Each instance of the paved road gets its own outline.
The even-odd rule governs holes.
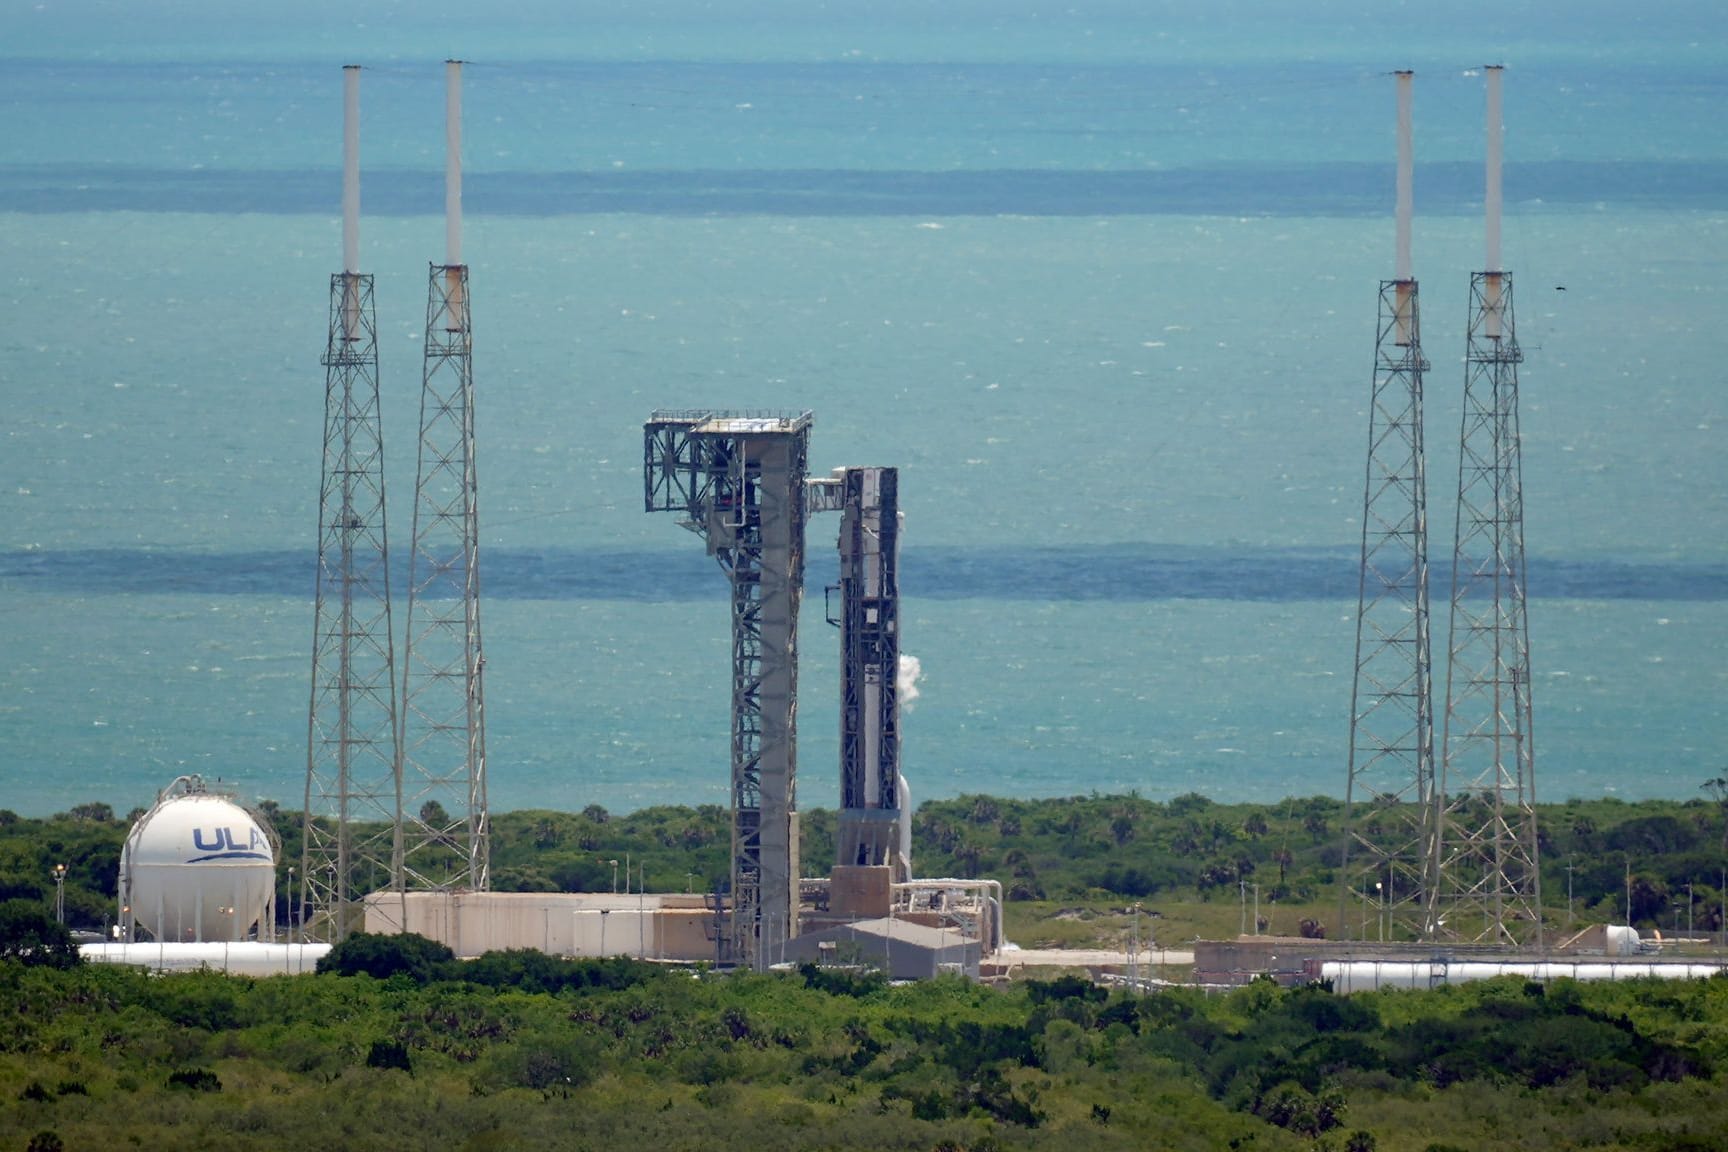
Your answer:
[[[1014,967],[1095,967],[1104,966],[1125,967],[1128,961],[1128,954],[1121,950],[1042,949],[1017,949],[1000,952],[989,958],[989,962]],[[1195,954],[1191,951],[1155,949],[1139,953],[1138,962],[1141,967],[1163,965],[1192,966]]]

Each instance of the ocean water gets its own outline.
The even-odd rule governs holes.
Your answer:
[[[1517,281],[1538,796],[1689,796],[1723,769],[1728,736],[1728,410],[1721,317],[1728,263],[1728,55],[1704,3],[1640,13],[1581,3],[1558,28],[1536,14],[1343,3],[1178,5],[872,4],[869,17],[816,3],[525,5],[482,17],[446,3],[297,6],[294,20],[203,4],[109,6],[88,0],[0,16],[0,398],[0,807],[41,815],[93,798],[126,810],[189,770],[295,805],[303,794],[328,276],[339,264],[340,64],[362,63],[363,267],[376,276],[393,545],[406,554],[427,262],[441,259],[442,58],[465,56],[465,247],[474,294],[491,798],[497,808],[726,801],[727,654],[724,580],[693,537],[640,508],[641,421],[658,406],[813,409],[812,470],[865,462],[900,466],[905,525],[903,644],[924,669],[903,733],[914,795],[1202,792],[1229,801],[1344,791],[1356,575],[1377,281],[1391,274],[1392,67],[1416,68],[1416,270],[1423,287],[1432,557],[1450,550],[1469,272],[1481,267],[1482,62],[1507,63],[1507,262]],[[802,639],[800,802],[835,803],[837,635],[821,619],[832,528],[816,519]],[[1444,595],[1436,595],[1435,654],[1444,661]]]

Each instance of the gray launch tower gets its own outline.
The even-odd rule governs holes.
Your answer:
[[[487,804],[474,409],[468,270],[461,257],[460,160],[460,62],[447,61],[446,263],[430,267],[418,460],[403,675],[401,808],[403,885],[409,889],[486,890],[489,885],[489,821]]]
[[[899,550],[898,471],[891,467],[839,468],[831,479],[811,481],[811,511],[836,510],[841,513],[838,619],[830,606],[830,621],[841,628],[841,803],[836,840],[837,866],[891,866],[895,881],[909,880],[910,858],[903,817],[907,806],[900,769],[899,706]]]
[[[804,574],[804,530],[807,513],[807,462],[812,413],[737,413],[706,411],[655,411],[644,426],[645,510],[679,512],[684,526],[700,535],[730,580],[732,627],[732,734],[731,738],[732,908],[725,959],[748,967],[764,967],[798,928],[799,837],[796,792],[797,629]]]
[[[358,67],[344,68],[344,271],[331,277],[320,517],[302,866],[301,920],[310,939],[335,942],[359,926],[358,894],[388,887],[399,890],[397,725],[373,277],[358,270]]]
[[[1515,332],[1511,273],[1501,269],[1501,67],[1489,67],[1487,76],[1487,269],[1472,276],[1451,602],[1449,660],[1441,778],[1444,807],[1432,922],[1439,937],[1485,943],[1541,946],[1542,932],[1536,822],[1517,369],[1522,357]]]
[[[1435,782],[1422,379],[1428,365],[1421,348],[1418,285],[1410,266],[1413,168],[1411,122],[1412,73],[1396,73],[1398,105],[1397,244],[1395,278],[1381,282],[1365,488],[1343,873],[1338,924],[1341,938],[1358,922],[1370,938],[1410,939],[1423,937],[1432,885]]]

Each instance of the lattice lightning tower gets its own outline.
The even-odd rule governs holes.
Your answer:
[[[809,414],[685,412],[654,412],[644,428],[645,510],[682,512],[684,526],[701,535],[729,578],[732,595],[732,910],[727,943],[731,962],[750,967],[766,967],[784,941],[798,934],[799,829],[796,802],[797,625],[803,585],[808,443],[813,417]]]
[[[361,925],[356,894],[389,886],[399,871],[397,733],[373,276],[358,272],[358,67],[345,72],[344,201],[344,272],[331,277],[318,564],[302,868],[302,920],[311,939],[336,941]]]
[[[424,369],[404,663],[401,808],[403,884],[409,889],[487,889],[489,884],[489,820],[487,807],[474,420],[468,275],[460,250],[460,62],[446,62],[448,140],[446,177],[447,263],[430,268],[424,348]]]
[[[1398,72],[1397,254],[1395,279],[1381,282],[1365,488],[1346,817],[1347,830],[1339,913],[1340,936],[1357,922],[1368,937],[1408,939],[1423,936],[1431,878],[1435,794],[1423,413],[1423,374],[1428,366],[1421,349],[1417,282],[1411,271],[1410,234],[1412,199],[1411,72]]]
[[[1487,270],[1472,276],[1450,622],[1449,660],[1441,785],[1445,805],[1433,921],[1438,937],[1488,943],[1542,945],[1531,722],[1532,718],[1519,431],[1517,366],[1522,358],[1515,331],[1511,272],[1502,271],[1500,257],[1501,67],[1489,67],[1487,73]]]

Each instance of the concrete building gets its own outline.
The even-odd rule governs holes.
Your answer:
[[[980,941],[952,928],[939,928],[904,920],[885,918],[859,921],[806,934],[786,942],[776,960],[787,964],[810,963],[858,966],[879,969],[895,980],[928,979],[950,971],[976,979],[981,961]]]
[[[715,961],[719,922],[703,895],[655,894],[425,892],[373,893],[365,899],[365,931],[382,933],[406,930],[443,943],[464,958],[507,949],[536,949],[552,955],[580,957],[625,956],[687,962]]]

